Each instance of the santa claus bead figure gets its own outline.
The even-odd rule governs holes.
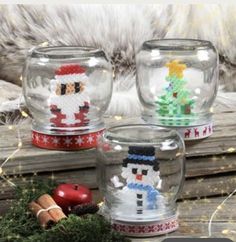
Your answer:
[[[23,77],[23,90],[26,103],[33,116],[32,135],[32,140],[33,144],[42,148],[52,149],[75,150],[95,147],[97,143],[97,138],[104,129],[102,117],[110,101],[112,89],[112,75],[111,66],[108,61],[104,52],[98,49],[83,47],[68,47],[56,47],[36,48],[29,53],[26,63]]]
[[[184,145],[182,139],[176,132],[153,125],[145,125],[132,125],[118,126],[110,128],[100,137],[98,144],[98,179],[100,189],[104,196],[105,200],[101,213],[112,221],[113,227],[117,230],[131,236],[151,236],[163,234],[171,232],[178,228],[176,205],[175,201],[183,184],[184,174]],[[103,147],[110,147],[108,149]]]
[[[50,119],[50,122],[57,127],[79,127],[87,125],[89,121],[88,117],[90,100],[89,93],[89,81],[88,77],[85,73],[85,68],[84,68],[77,64],[72,65],[63,65],[55,71],[55,79],[52,79],[50,85],[51,94],[48,101],[51,109],[51,111],[54,117]]]

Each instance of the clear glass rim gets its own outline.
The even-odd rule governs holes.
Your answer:
[[[102,136],[107,140],[112,143],[126,144],[130,144],[134,143],[138,145],[155,145],[158,143],[157,142],[150,140],[148,142],[144,142],[136,140],[137,139],[133,140],[130,137],[130,140],[125,141],[117,140],[117,134],[119,135],[119,138],[122,138],[122,136],[114,132],[120,129],[123,131],[125,130],[123,129],[127,129],[127,131],[131,129],[138,128],[145,128],[150,131],[151,128],[155,129],[156,132],[162,132],[171,133],[179,137],[179,139],[183,142],[181,137],[178,132],[170,128],[163,127],[155,124],[125,124],[123,125],[117,125],[110,127],[106,129]],[[128,137],[123,137],[125,139]]]
[[[89,46],[74,46],[70,45],[72,46],[57,46],[41,47],[37,47],[31,50],[29,53],[31,57],[42,58],[58,59],[65,58],[72,58],[91,57],[104,57],[105,55],[104,51],[98,48],[93,47]]]
[[[207,40],[195,39],[175,38],[169,38],[165,39],[154,39],[146,41],[143,44],[143,49],[147,49],[152,50],[152,49],[169,50],[177,50],[175,51],[182,50],[190,50],[192,51],[201,49],[205,49],[214,48],[214,47],[211,42]]]

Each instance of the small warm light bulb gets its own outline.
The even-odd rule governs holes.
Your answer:
[[[46,41],[42,43],[39,45],[42,47],[46,47],[50,44]]]
[[[21,111],[21,115],[24,117],[28,117],[28,115],[25,111]]]
[[[100,207],[105,203],[102,201],[96,205],[100,206],[98,207]]]
[[[176,153],[176,157],[178,157],[182,154],[179,152],[178,152]]]
[[[228,234],[229,232],[230,231],[226,229],[222,231],[222,234]]]
[[[122,118],[122,116],[115,116],[114,118],[117,120],[121,120]]]
[[[221,210],[222,208],[222,206],[220,204],[217,208],[217,210]]]
[[[227,150],[230,154],[231,153],[235,151],[235,148],[231,147]]]
[[[50,180],[55,180],[55,177],[53,173],[50,178],[52,179]]]
[[[202,178],[200,179],[198,179],[197,182],[200,183],[205,179]]]
[[[13,128],[12,124],[11,126],[10,124],[8,127],[9,130],[12,130]]]
[[[22,143],[21,140],[18,144],[18,148],[21,148],[22,147]]]

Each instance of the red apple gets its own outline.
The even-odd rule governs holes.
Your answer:
[[[60,184],[53,192],[52,196],[57,205],[61,207],[65,213],[68,213],[70,209],[79,204],[89,203],[92,202],[92,193],[87,187],[77,184]]]

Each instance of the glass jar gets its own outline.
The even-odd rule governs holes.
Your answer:
[[[104,128],[102,117],[109,103],[112,92],[112,68],[105,54],[102,50],[89,47],[83,47],[67,46],[65,47],[48,47],[36,48],[29,52],[25,65],[23,76],[23,91],[26,103],[33,117],[32,130],[32,142],[37,146],[49,149],[58,149],[69,150],[96,147],[96,141],[98,136]]]
[[[137,55],[136,59],[137,71],[137,88],[140,100],[143,107],[142,117],[147,122],[176,128],[182,134],[185,139],[197,139],[206,137],[212,134],[212,115],[211,108],[217,93],[218,83],[218,54],[211,42],[203,40],[185,39],[162,39],[158,40],[152,40],[144,42],[141,49]]]
[[[101,213],[111,221],[115,229],[129,236],[135,236],[139,237],[146,236],[153,236],[168,233],[177,229],[178,225],[176,210],[176,200],[181,190],[183,184],[185,172],[185,164],[184,159],[185,147],[182,139],[176,131],[152,125],[139,124],[115,126],[107,129],[99,139],[97,150],[97,159],[98,181],[100,191],[104,197],[104,202]]]

